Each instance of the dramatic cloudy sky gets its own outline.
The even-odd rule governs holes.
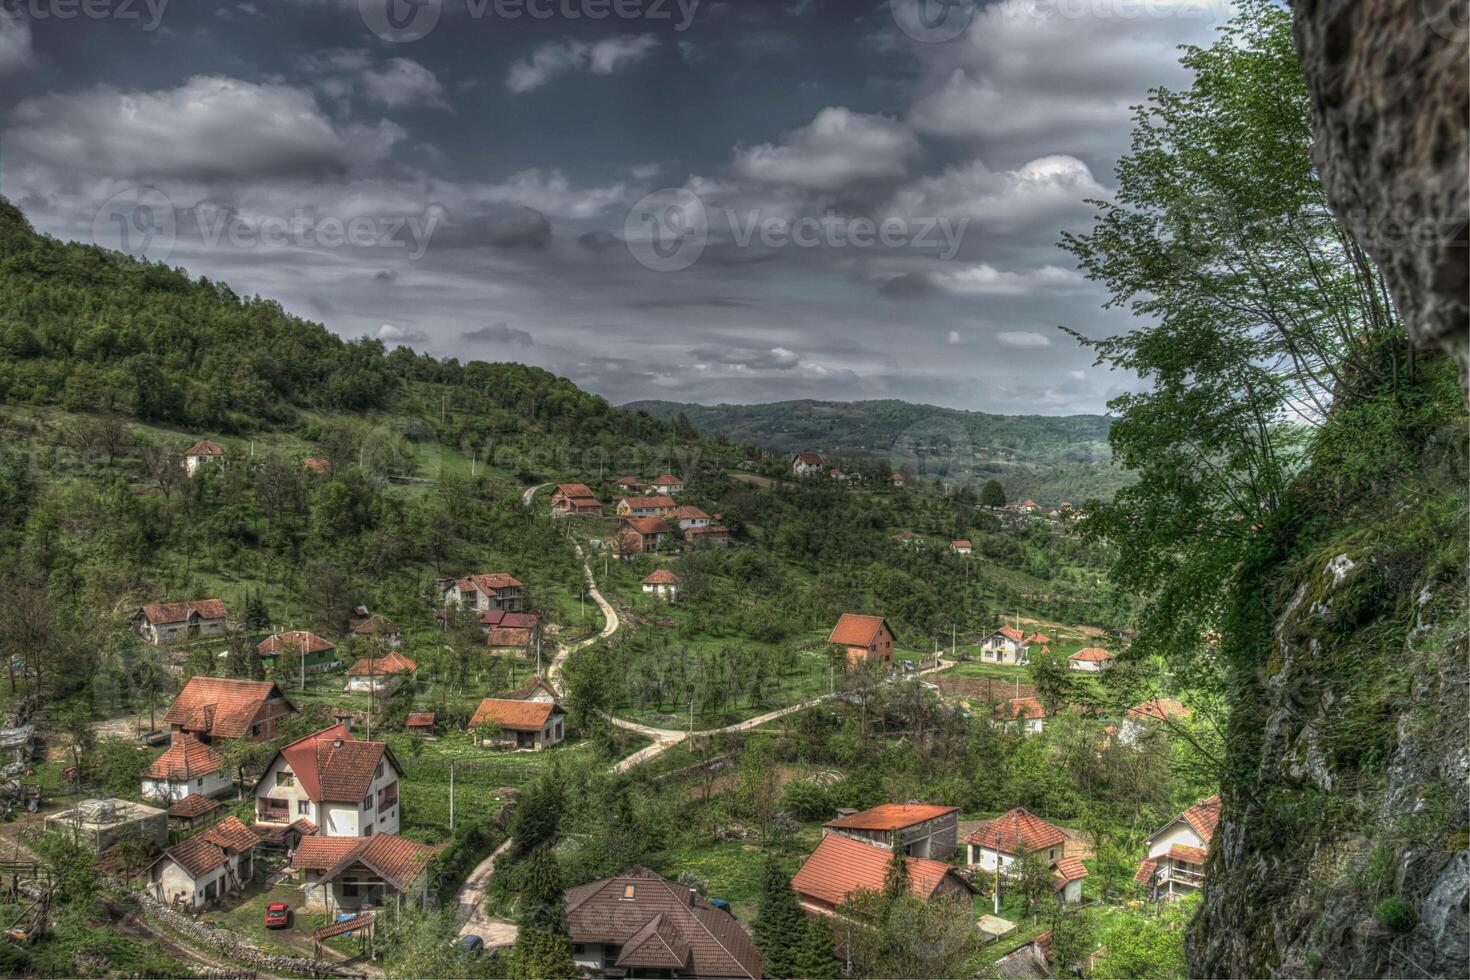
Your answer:
[[[541,364],[616,402],[655,397],[704,402],[887,397],[1011,413],[1098,412],[1130,379],[1096,368],[1057,325],[1100,336],[1128,326],[1055,245],[1060,230],[1084,228],[1128,143],[1129,111],[1153,85],[1178,85],[1177,45],[1208,41],[1227,13],[1218,0],[916,0],[394,0],[348,0],[84,0],[0,0],[0,190],[47,233],[146,253],[280,302],[344,336],[369,335],[440,355]]]

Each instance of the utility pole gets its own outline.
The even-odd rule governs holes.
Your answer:
[[[451,757],[449,764],[449,828],[452,835],[455,825],[455,809],[454,794],[455,786],[454,782],[455,766],[455,760]]]

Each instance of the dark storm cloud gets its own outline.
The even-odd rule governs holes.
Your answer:
[[[999,0],[980,9],[966,34],[944,43],[921,43],[897,27],[888,0],[754,0],[700,4],[686,31],[657,21],[477,20],[451,2],[437,30],[415,43],[388,44],[371,33],[350,0],[284,0],[271,4],[170,5],[157,32],[118,22],[0,19],[0,190],[50,233],[90,241],[103,204],[144,184],[168,196],[178,228],[168,260],[323,321],[342,336],[370,336],[442,355],[517,357],[559,372],[617,402],[647,397],[736,401],[813,397],[895,397],[1009,412],[1097,411],[1130,380],[1094,369],[1056,323],[1099,337],[1129,324],[1054,246],[1060,231],[1086,228],[1093,212],[1083,199],[1109,196],[1112,163],[1128,146],[1128,111],[1153,85],[1178,82],[1175,44],[1206,41],[1220,16],[1207,2],[1150,3],[1147,17],[1119,17],[1110,6]],[[768,242],[754,229],[819,221],[844,230],[888,220],[914,231],[940,220],[965,225],[945,257],[916,243]],[[198,216],[223,214],[250,227],[299,217],[311,232],[357,221],[385,233],[354,244],[208,235]],[[705,239],[696,262],[660,267],[639,202],[656,190],[662,203],[682,189],[699,207],[651,213]]]

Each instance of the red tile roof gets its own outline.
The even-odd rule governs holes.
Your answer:
[[[206,439],[201,439],[185,452],[185,457],[206,456],[221,456],[225,455],[224,451],[217,445]]]
[[[1104,648],[1092,647],[1086,647],[1071,655],[1068,659],[1085,662],[1103,662],[1113,659],[1113,654]]]
[[[359,802],[369,793],[379,764],[384,761],[401,775],[402,769],[386,743],[354,740],[343,725],[334,725],[280,748],[280,752],[310,799],[315,802]]]
[[[1009,639],[1017,643],[1024,643],[1024,635],[1021,630],[1016,628],[1003,626],[997,632]]]
[[[349,670],[349,676],[367,676],[388,675],[415,672],[417,664],[412,660],[394,651],[382,658],[361,658]]]
[[[684,481],[670,474],[664,474],[651,481],[650,486],[683,486]]]
[[[1039,631],[1035,631],[1024,639],[1025,644],[1038,644],[1045,645],[1051,643],[1051,638],[1045,634]]]
[[[274,682],[195,676],[186,683],[164,717],[165,724],[181,726],[189,731],[202,733],[212,738],[237,738],[246,735],[255,719],[263,714],[268,700],[274,696],[284,707],[282,714],[296,711]]]
[[[665,969],[680,956],[682,945],[688,945],[687,975],[695,977],[761,978],[761,955],[740,923],[732,915],[709,906],[685,886],[662,878],[645,868],[636,867],[621,875],[570,889],[564,894],[571,941],[621,947],[619,963],[632,968]]]
[[[891,852],[887,849],[863,843],[835,834],[827,834],[791,880],[791,885],[799,894],[830,905],[839,905],[858,890],[882,891]],[[907,857],[910,892],[925,900],[933,895],[948,875],[963,883],[952,865],[930,859]]]
[[[630,476],[624,476],[619,478],[615,482],[616,485],[626,487],[637,487],[641,486],[641,482],[636,477]]]
[[[642,584],[651,585],[675,585],[680,584],[681,580],[675,573],[666,569],[658,569],[653,572],[642,580]]]
[[[712,520],[711,516],[700,508],[692,505],[682,505],[677,508],[675,516],[681,520]]]
[[[227,805],[222,801],[197,794],[191,794],[172,803],[167,810],[168,816],[183,819],[192,819],[212,812],[217,809]]]
[[[400,627],[395,623],[381,614],[373,614],[353,625],[349,632],[355,635],[394,634],[402,633]]]
[[[173,860],[193,878],[197,878],[225,865],[231,855],[244,853],[253,849],[259,841],[256,835],[237,818],[230,816],[213,826],[165,850],[164,855]]]
[[[885,831],[893,831],[916,825],[958,811],[958,807],[920,804],[881,804],[867,810],[841,817],[828,822],[823,826],[841,829]]]
[[[843,646],[868,646],[875,642],[879,632],[886,624],[885,617],[859,614],[844,613],[839,620],[829,637],[828,643]]]
[[[662,518],[651,516],[643,517],[629,517],[623,519],[623,526],[631,528],[640,534],[646,536],[661,534],[672,534],[673,530]]]
[[[405,726],[409,728],[422,727],[432,728],[435,724],[436,717],[435,712],[410,712],[406,717]]]
[[[628,497],[626,502],[630,508],[635,510],[644,509],[672,509],[676,506],[675,502],[671,497],[660,495],[650,496]]]
[[[534,613],[510,612],[504,610],[497,609],[484,611],[479,620],[480,625],[510,629],[534,629],[540,624],[539,615]]]
[[[1141,861],[1133,879],[1136,883],[1145,884],[1152,878],[1157,866],[1157,860],[1150,858]]]
[[[1081,859],[1074,857],[1064,857],[1057,862],[1054,870],[1062,885],[1088,877],[1088,872]]]
[[[955,548],[964,548],[973,549],[972,541],[965,539],[957,539],[951,542],[951,546]]]
[[[170,747],[151,763],[147,771],[148,778],[175,781],[185,781],[220,772],[224,767],[223,755],[196,739],[192,734],[182,732],[173,736]]]
[[[813,452],[800,452],[796,454],[796,460],[807,466],[820,465],[823,463],[823,455]]]
[[[1184,811],[1181,815],[1190,825],[1205,843],[1209,843],[1219,822],[1221,802],[1219,795],[1217,794]]]
[[[1200,866],[1204,865],[1208,853],[1205,849],[1176,843],[1171,846],[1167,854],[1170,859]]]
[[[336,649],[335,645],[308,631],[299,630],[279,633],[269,637],[256,647],[259,654],[278,654],[287,649],[294,649],[299,653],[313,653],[324,652]]]
[[[143,605],[139,611],[153,625],[167,625],[186,622],[192,615],[208,620],[228,618],[228,612],[221,599],[207,599],[192,601]]]
[[[997,706],[998,713],[1007,718],[1028,720],[1045,718],[1046,714],[1045,708],[1036,697],[1023,697],[1010,700]]]
[[[486,698],[480,703],[470,722],[471,729],[487,725],[494,725],[506,730],[517,731],[538,732],[542,730],[553,712],[562,710],[553,702],[536,702],[510,699]]]
[[[1192,714],[1191,709],[1176,700],[1168,698],[1156,698],[1128,709],[1127,715],[1140,720],[1164,720],[1177,717],[1187,717]]]
[[[543,691],[555,700],[559,698],[559,694],[551,684],[539,675],[535,675],[516,690],[502,697],[506,700],[526,700],[539,691]]]
[[[1044,848],[1064,844],[1066,837],[1062,831],[1037,817],[1024,808],[1016,808],[988,823],[968,838],[969,843],[1005,854],[1023,856]]]
[[[910,530],[905,530],[894,536],[893,540],[901,542],[906,542],[914,540],[919,540],[922,536]]]
[[[343,838],[313,836],[303,837],[293,857],[292,868],[321,871],[321,880],[330,881],[359,861],[401,891],[407,890],[422,871],[436,852],[436,848],[390,834],[377,834],[366,838],[355,837]]]
[[[323,474],[330,474],[332,470],[330,461],[324,458],[314,457],[308,457],[303,460],[303,468],[310,471]]]
[[[567,484],[558,484],[554,494],[564,496],[574,500],[587,498],[596,501],[596,494],[587,485],[578,483],[571,483]]]

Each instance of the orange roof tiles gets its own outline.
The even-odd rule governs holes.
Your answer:
[[[202,619],[226,619],[229,613],[221,599],[207,599],[191,601],[142,605],[140,612],[152,625],[166,625],[186,622],[193,614]]]
[[[361,658],[349,670],[349,676],[367,676],[388,675],[414,672],[417,667],[416,662],[394,651],[382,658]]]
[[[623,526],[634,530],[641,535],[648,536],[659,534],[672,534],[673,530],[661,517],[645,516],[643,517],[628,517],[623,520]]]
[[[1074,857],[1064,857],[1056,863],[1055,872],[1064,884],[1088,877],[1088,872],[1081,859]]]
[[[410,712],[406,717],[405,726],[409,728],[430,728],[434,727],[436,718],[435,712]]]
[[[356,802],[362,800],[371,789],[379,764],[384,761],[401,775],[401,767],[385,743],[354,740],[343,725],[334,725],[282,747],[280,752],[310,799],[315,802]]]
[[[188,733],[179,733],[173,736],[171,746],[151,763],[147,771],[148,778],[175,781],[186,781],[199,777],[220,772],[224,767],[223,756]]]
[[[642,496],[625,498],[628,505],[632,510],[649,509],[673,509],[677,506],[671,497],[660,495],[654,496]]]
[[[1173,860],[1202,866],[1205,862],[1208,853],[1205,849],[1176,843],[1172,845],[1167,853],[1168,857]]]
[[[165,851],[165,855],[176,862],[192,877],[196,878],[225,865],[232,854],[240,854],[252,850],[258,842],[258,837],[236,817],[230,816],[212,827],[184,840]]]
[[[478,706],[469,724],[472,729],[487,725],[494,725],[507,730],[537,732],[541,731],[554,711],[562,710],[553,702],[536,702],[510,699],[486,698]]]
[[[1113,654],[1104,648],[1088,647],[1080,650],[1069,657],[1070,660],[1086,662],[1103,662],[1113,659]]]
[[[664,474],[651,481],[650,486],[683,486],[684,481],[670,474]]]
[[[169,817],[184,819],[192,819],[209,813],[227,804],[222,801],[197,794],[191,794],[170,804],[167,811]]]
[[[1009,639],[1017,643],[1025,643],[1022,631],[1016,628],[1003,626],[997,632]]]
[[[1024,808],[1018,807],[989,822],[967,839],[969,843],[1005,854],[1023,856],[1044,848],[1064,844],[1066,837],[1062,831],[1037,817]]]
[[[1221,797],[1217,794],[1184,811],[1181,815],[1205,842],[1209,843],[1218,824],[1220,816]]]
[[[1176,700],[1169,698],[1156,698],[1128,709],[1127,715],[1140,720],[1165,720],[1177,717],[1187,717],[1192,714],[1191,709]]]
[[[574,483],[558,484],[554,494],[574,499],[587,499],[596,500],[596,494],[586,484]]]
[[[972,549],[972,541],[965,539],[957,539],[951,542],[951,547],[958,549]]]
[[[673,572],[666,569],[658,569],[643,579],[641,584],[654,585],[678,585],[682,580]]]
[[[1046,714],[1045,708],[1036,697],[1023,697],[1011,699],[998,707],[999,711],[1005,718],[1030,720],[1045,718]]]
[[[546,680],[538,675],[533,675],[528,681],[514,691],[503,696],[502,700],[526,700],[539,691],[546,693],[554,700],[558,699],[559,695],[553,686]]]
[[[355,624],[350,628],[349,632],[355,635],[394,634],[401,633],[401,629],[397,624],[380,614],[373,614]]]
[[[692,505],[682,505],[677,508],[675,515],[679,520],[712,520],[711,516],[700,508]]]
[[[827,834],[791,880],[792,887],[800,894],[830,905],[839,905],[859,890],[882,891],[891,851],[860,842],[836,834]],[[948,875],[961,882],[953,866],[930,859],[907,857],[910,892],[925,900],[933,895]]]
[[[225,455],[224,451],[216,444],[206,439],[201,439],[183,454],[187,457],[210,456],[221,456]]]
[[[257,645],[257,651],[262,654],[278,654],[287,649],[293,649],[300,653],[313,653],[324,652],[336,649],[335,645],[309,631],[299,630],[278,633],[269,637]]]
[[[292,868],[320,871],[320,880],[330,881],[359,861],[401,891],[407,890],[427,865],[437,849],[390,834],[377,834],[368,838],[354,837],[339,838],[314,836],[303,837],[293,857]]]
[[[841,817],[828,822],[823,826],[839,829],[893,831],[916,825],[958,811],[958,807],[952,806],[913,804],[881,804],[867,810]]]
[[[860,614],[844,613],[839,620],[829,637],[828,643],[843,646],[869,646],[875,641],[881,629],[887,625],[884,617]]]
[[[186,683],[164,717],[165,724],[177,725],[192,731],[201,732],[212,738],[237,738],[246,735],[255,719],[265,713],[266,703],[274,697],[284,706],[283,714],[296,710],[273,682],[196,676]]]
[[[1051,643],[1051,638],[1045,634],[1039,631],[1035,631],[1024,639],[1025,644],[1038,644],[1045,645]]]
[[[1152,878],[1157,866],[1157,860],[1151,858],[1141,861],[1133,879],[1136,883],[1145,884]]]

